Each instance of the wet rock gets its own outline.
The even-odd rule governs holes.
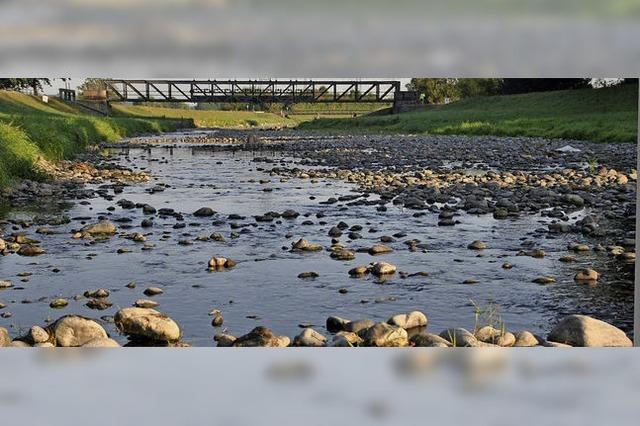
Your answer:
[[[294,219],[298,217],[299,215],[299,213],[294,210],[290,209],[287,209],[289,210],[285,210],[282,214],[282,217],[286,219]]]
[[[345,324],[343,329],[344,331],[358,333],[373,326],[375,323],[368,319],[362,319],[351,321]]]
[[[333,227],[329,230],[328,235],[335,238],[341,237],[340,236],[342,235],[342,231],[340,228],[336,227]]]
[[[53,335],[55,340],[56,346],[67,347],[79,347],[92,340],[98,338],[108,338],[107,333],[101,325],[90,319],[75,315],[70,315],[62,317],[52,324],[48,329]]]
[[[146,299],[138,299],[134,304],[135,307],[144,308],[153,308],[158,307],[159,303],[155,301]]]
[[[477,240],[475,241],[474,241],[467,246],[468,249],[477,250],[487,249],[487,244],[481,241]]]
[[[85,343],[80,347],[89,348],[116,348],[120,347],[117,341],[110,338],[95,338]]]
[[[342,250],[337,250],[332,252],[330,256],[332,258],[336,260],[345,261],[347,261],[354,260],[356,256],[354,252],[344,249],[340,249]]]
[[[543,285],[555,283],[556,281],[556,279],[552,277],[546,276],[542,276],[534,279],[532,282],[535,283]]]
[[[395,265],[385,262],[375,262],[371,268],[371,273],[377,276],[391,275],[396,272],[397,268]]]
[[[507,269],[508,270],[513,268],[513,265],[511,263],[507,262],[503,263],[502,267],[503,269]]]
[[[256,327],[249,333],[240,337],[233,342],[233,347],[285,347],[290,345],[290,339],[286,336],[277,336],[269,329],[265,327]]]
[[[298,278],[303,279],[314,279],[319,277],[319,274],[315,272],[309,271],[311,272],[303,272],[298,275]]]
[[[429,333],[424,332],[413,335],[410,339],[410,341],[413,346],[420,347],[452,347],[451,343],[447,340],[437,335]]]
[[[568,203],[578,207],[580,207],[584,206],[585,202],[585,201],[581,196],[574,194],[566,194],[565,199]]]
[[[84,292],[84,296],[88,298],[105,298],[109,296],[110,294],[108,290],[104,289],[99,289],[95,290],[88,290]]]
[[[606,322],[584,315],[571,315],[561,320],[553,329],[547,338],[548,341],[553,342],[568,344],[572,346],[589,347],[632,347],[632,342],[622,330]]]
[[[4,240],[0,238],[0,252],[4,251],[6,248],[6,244]]]
[[[11,282],[6,280],[0,280],[0,290],[3,289],[11,288],[13,286]]]
[[[306,239],[302,238],[297,241],[293,243],[292,244],[292,249],[296,251],[319,251],[323,250],[323,247],[319,244],[315,244],[309,243]]]
[[[529,347],[538,346],[540,343],[538,339],[531,332],[527,331],[522,331],[515,334],[516,341],[513,346],[516,347]]]
[[[360,277],[365,275],[369,273],[370,271],[369,267],[365,266],[359,266],[349,270],[349,275],[353,277]]]
[[[69,302],[66,299],[62,298],[57,298],[50,302],[49,306],[54,309],[60,309],[65,307],[68,306]]]
[[[18,249],[17,254],[21,256],[30,257],[37,256],[41,255],[45,253],[45,250],[38,246],[34,245],[26,244],[28,245],[23,245]]]
[[[592,269],[588,268],[578,272],[574,277],[574,280],[579,283],[583,282],[587,282],[594,283],[598,281],[599,275],[597,271],[596,271]]]
[[[210,269],[220,269],[231,268],[235,266],[236,262],[230,259],[228,259],[224,257],[212,257],[209,261],[208,265]]]
[[[345,330],[346,326],[349,322],[349,320],[340,317],[334,316],[329,316],[326,321],[326,327],[329,332],[333,333]]]
[[[143,291],[143,295],[144,294],[148,296],[154,296],[159,295],[164,293],[164,292],[161,288],[155,287],[149,287]]]
[[[467,330],[463,328],[456,328],[452,329],[445,330],[438,335],[450,343],[455,347],[476,347],[481,346],[478,340],[472,333]]]
[[[211,315],[213,315],[212,323],[211,323],[213,327],[218,327],[222,325],[223,325],[224,321],[222,314],[219,310],[214,310]]]
[[[388,324],[406,329],[410,329],[418,327],[426,327],[428,322],[425,314],[419,311],[413,311],[406,314],[399,314],[392,317],[387,321]]]
[[[369,255],[378,255],[393,252],[393,249],[385,245],[379,244],[380,245],[375,245],[368,250]]]
[[[111,307],[113,304],[109,301],[103,298],[99,299],[90,299],[85,305],[91,309],[100,310],[105,310]]]
[[[234,336],[226,333],[219,333],[214,336],[214,341],[218,342],[217,346],[220,347],[232,347],[234,342],[238,339]]]
[[[301,333],[294,338],[292,346],[317,347],[321,347],[326,345],[326,337],[311,328],[305,328]]]
[[[363,339],[355,333],[351,332],[339,331],[333,338],[330,346],[337,347],[357,347],[363,343]]]
[[[83,231],[91,235],[112,235],[116,233],[117,229],[115,225],[107,220],[103,220],[95,224],[89,225],[83,228]]]
[[[509,332],[501,330],[496,329],[491,326],[484,326],[479,329],[475,332],[475,336],[479,341],[505,347],[506,346],[513,346],[516,341],[515,335]]]
[[[408,346],[408,337],[407,333],[403,328],[390,325],[386,323],[377,323],[362,333],[362,337],[364,341],[364,346],[383,347],[399,347]]]
[[[116,326],[120,332],[134,339],[167,342],[177,342],[180,338],[181,333],[178,325],[169,317],[153,309],[145,308],[132,307],[130,308],[123,308],[116,313],[114,320]]]
[[[193,213],[194,216],[199,217],[209,217],[214,215],[215,213],[211,208],[207,207],[202,207]]]
[[[569,247],[569,249],[575,252],[585,252],[590,250],[590,248],[588,245],[584,244],[571,244]]]
[[[225,239],[222,234],[218,233],[212,233],[209,238],[214,241],[220,242],[224,242],[225,240]]]

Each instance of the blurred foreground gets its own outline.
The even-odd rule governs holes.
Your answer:
[[[85,351],[58,349],[54,351],[3,351],[0,366],[0,410],[5,423],[64,425],[110,425],[143,420],[148,424],[158,420],[166,424],[284,424],[292,420],[310,425],[357,424],[429,424],[450,420],[458,424],[495,425],[507,424],[534,425],[635,424],[633,410],[640,394],[640,361],[633,350],[570,350],[509,351],[488,349],[384,351],[305,350],[285,351],[255,349],[246,351],[194,349],[174,350]]]

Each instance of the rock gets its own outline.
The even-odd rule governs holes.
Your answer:
[[[21,256],[30,257],[37,256],[41,255],[45,253],[45,250],[40,247],[35,245],[27,244],[28,245],[23,245],[18,249],[17,254]]]
[[[283,218],[288,219],[294,219],[298,217],[299,215],[299,213],[294,210],[288,209],[281,214],[281,215]]]
[[[503,263],[502,268],[505,269],[512,269],[513,267],[514,266],[510,263],[508,262],[504,262],[506,263]]]
[[[92,291],[88,290],[84,292],[84,296],[88,298],[105,298],[109,296],[110,294],[108,290],[104,289],[98,289]]]
[[[202,207],[193,213],[194,216],[199,217],[209,217],[214,215],[215,213],[211,208],[207,207]]]
[[[68,306],[69,302],[66,299],[62,298],[57,298],[50,302],[49,306],[54,309],[60,309],[65,307]]]
[[[112,235],[116,233],[117,229],[115,225],[107,220],[103,220],[95,224],[89,225],[83,228],[82,230],[87,233],[91,235]]]
[[[368,250],[369,255],[378,255],[393,252],[393,249],[385,245],[379,244],[380,245],[375,245]]]
[[[98,338],[108,338],[107,333],[101,325],[90,319],[75,315],[62,316],[48,328],[53,335],[55,339],[56,346],[67,347],[79,347],[92,340]]]
[[[529,331],[522,331],[515,334],[516,341],[513,346],[516,347],[529,347],[538,346],[540,343],[538,339]]]
[[[42,343],[38,343],[34,345],[33,346],[33,347],[46,348],[54,348],[55,346],[50,342],[44,342]]]
[[[587,268],[578,272],[574,277],[575,282],[595,282],[598,280],[599,276],[598,272],[592,269]]]
[[[305,328],[299,335],[294,338],[293,342],[293,346],[316,347],[326,346],[326,337],[311,328]]]
[[[340,228],[336,227],[332,227],[328,232],[328,235],[335,238],[339,237],[342,235],[342,231]]]
[[[487,249],[487,244],[481,241],[477,240],[475,241],[474,241],[467,246],[468,249],[477,250]]]
[[[335,251],[331,253],[330,257],[336,260],[340,260],[345,261],[353,260],[356,257],[354,252],[345,249],[341,249]]]
[[[350,332],[341,331],[336,334],[332,339],[331,346],[336,347],[354,347],[358,346],[363,343],[363,339],[359,337],[356,333]]]
[[[289,345],[290,339],[285,336],[277,336],[269,329],[265,327],[255,327],[252,331],[245,335],[240,337],[233,342],[233,347],[285,347]]]
[[[38,326],[34,326],[30,328],[27,336],[30,341],[34,344],[43,343],[49,341],[50,337],[49,333],[43,328]]]
[[[221,312],[216,310],[215,312],[214,310],[213,316],[212,323],[211,323],[213,327],[218,327],[222,325],[223,325],[224,319],[221,313]]]
[[[396,272],[397,269],[395,265],[385,262],[375,262],[371,268],[371,273],[377,276],[390,275]]]
[[[0,280],[0,289],[5,289],[10,288],[13,286],[11,282],[6,280]]]
[[[234,342],[238,339],[236,337],[226,333],[219,333],[214,336],[214,340],[218,343],[217,347],[232,347]]]
[[[439,336],[451,343],[455,347],[476,347],[481,346],[478,340],[472,333],[465,329],[461,328],[457,328],[453,329],[450,329],[442,331]]]
[[[101,310],[105,310],[111,307],[113,304],[109,301],[103,298],[99,299],[90,299],[85,305],[91,309]]]
[[[158,302],[152,300],[144,299],[138,299],[134,304],[135,307],[144,308],[154,308],[158,306]]]
[[[132,307],[130,308],[124,308],[117,312],[114,318],[115,324],[119,331],[124,334],[136,339],[169,342],[177,342],[180,338],[180,330],[177,324],[169,317],[153,309],[145,308]]]
[[[144,294],[148,296],[153,296],[163,294],[164,292],[161,288],[155,287],[150,287],[146,289],[145,289],[143,293]]]
[[[231,268],[235,266],[236,264],[237,263],[232,260],[224,257],[212,257],[209,261],[208,265],[210,269],[218,269]]]
[[[0,347],[7,347],[11,345],[11,338],[6,328],[0,327]]]
[[[413,311],[406,314],[399,314],[392,317],[387,321],[388,324],[406,329],[411,329],[417,327],[427,327],[427,318],[425,314],[419,311]]]
[[[572,346],[589,347],[632,347],[632,342],[623,331],[616,327],[603,321],[584,315],[571,315],[561,320],[559,324],[555,326],[547,338],[548,341],[567,344]]]
[[[556,282],[555,278],[546,276],[542,276],[537,278],[536,278],[532,281],[535,283],[543,285],[554,283]]]
[[[349,320],[340,317],[334,316],[329,316],[326,321],[326,327],[329,332],[333,333],[345,330],[346,325],[349,323]]]
[[[306,239],[302,238],[297,241],[293,243],[292,244],[292,248],[293,250],[302,251],[319,251],[324,250],[322,246],[318,244],[313,244],[309,243]]]
[[[425,332],[416,334],[411,337],[410,341],[414,346],[419,347],[452,347],[451,343],[447,340],[437,335]]]
[[[571,244],[569,248],[571,250],[575,252],[585,252],[590,250],[590,248],[588,245],[584,244]]]
[[[303,279],[314,279],[320,276],[319,275],[319,274],[315,272],[303,272],[298,275],[298,278]]]
[[[28,344],[29,343],[19,340],[13,340],[9,346],[9,347],[18,348],[27,348],[32,346]]]
[[[403,328],[390,325],[386,323],[378,323],[365,330],[362,337],[363,338],[365,346],[382,347],[400,347],[407,346],[409,342],[407,333]]]
[[[509,332],[503,331],[495,328],[491,326],[484,326],[475,332],[475,337],[480,341],[486,343],[494,344],[500,346],[513,346],[516,341],[515,335]]]
[[[117,348],[121,346],[114,340],[110,338],[96,338],[89,341],[80,347],[89,348]]]
[[[580,207],[584,206],[585,202],[583,198],[578,195],[574,194],[566,194],[565,199],[568,203],[578,207]]]
[[[0,238],[0,252],[4,251],[6,248],[6,244],[4,240]]]
[[[344,331],[358,333],[363,330],[367,329],[371,327],[376,323],[368,319],[362,319],[360,320],[356,320],[348,322],[344,326]]]
[[[370,271],[368,267],[366,266],[359,266],[349,270],[349,275],[352,276],[356,277],[363,276],[369,273]]]

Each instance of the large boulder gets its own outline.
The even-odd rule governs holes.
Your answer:
[[[407,346],[409,342],[407,332],[403,328],[390,325],[386,323],[378,323],[364,331],[362,336],[365,346],[384,347],[398,347]]]
[[[451,347],[452,345],[449,341],[437,335],[429,333],[419,333],[412,336],[410,340],[413,345],[417,347]]]
[[[559,324],[555,326],[547,338],[548,341],[583,347],[630,347],[633,345],[631,340],[626,336],[625,332],[614,326],[603,321],[584,315],[571,315],[561,320]]]
[[[233,342],[233,347],[285,347],[289,345],[290,339],[286,336],[277,336],[268,328],[259,326],[255,328],[247,334],[240,337]]]
[[[385,262],[374,262],[371,268],[371,273],[377,276],[381,276],[390,275],[395,273],[397,269],[395,265]]]
[[[413,311],[406,314],[399,314],[392,317],[387,321],[388,324],[400,327],[406,330],[418,327],[423,327],[427,326],[428,321],[426,315],[419,311]]]
[[[341,331],[336,334],[332,339],[331,346],[338,347],[354,347],[358,346],[363,343],[363,339],[359,337],[356,333],[351,332]]]
[[[7,330],[6,328],[0,327],[0,347],[7,347],[11,345],[11,339]]]
[[[540,345],[541,342],[539,340],[535,335],[528,331],[523,331],[515,333],[516,342],[513,347],[532,347]]]
[[[326,327],[328,331],[332,333],[341,331],[345,330],[345,326],[351,321],[340,317],[334,316],[329,316],[326,321]]]
[[[310,328],[305,328],[301,333],[294,338],[293,342],[293,346],[314,347],[320,347],[326,345],[326,337],[318,332]]]
[[[170,317],[153,309],[147,308],[129,307],[131,308],[124,308],[117,312],[114,318],[115,324],[119,331],[134,339],[141,340],[147,340],[163,342],[177,342],[180,338],[180,328]]]
[[[109,221],[103,220],[96,224],[86,225],[82,230],[87,233],[93,235],[112,235],[116,233],[117,229],[115,225]]]
[[[79,347],[92,340],[98,338],[107,338],[108,336],[103,327],[95,321],[88,318],[75,315],[68,315],[60,318],[49,327],[49,333],[53,335],[56,345],[62,347]]]

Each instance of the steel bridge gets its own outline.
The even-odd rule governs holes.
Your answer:
[[[217,80],[151,80],[109,79],[105,81],[108,101],[145,102],[199,102],[222,103],[282,103],[286,104],[301,103],[361,103],[365,102],[376,103],[394,103],[415,99],[415,92],[401,91],[401,81],[385,80]]]

